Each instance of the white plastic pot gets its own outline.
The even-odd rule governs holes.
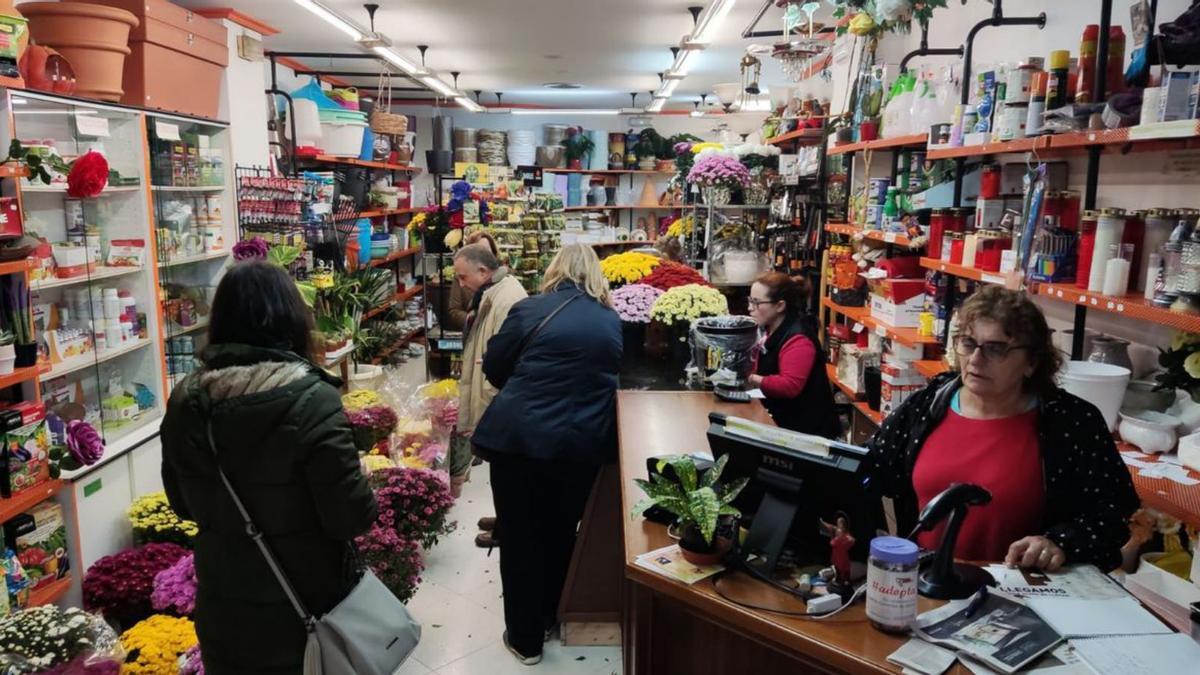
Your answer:
[[[381,366],[366,364],[357,364],[353,366],[349,375],[349,387],[351,391],[360,390],[366,390],[373,391],[377,390],[382,380],[383,374],[383,367]]]
[[[361,153],[364,133],[368,125],[361,123],[335,123],[321,122],[322,140],[321,146],[327,155],[357,157]]]
[[[0,346],[0,375],[7,375],[13,373],[15,369],[15,363],[16,357],[14,345],[6,345]]]
[[[1120,413],[1121,420],[1119,430],[1123,440],[1135,446],[1144,453],[1157,454],[1170,451],[1176,444],[1176,430],[1182,422],[1177,418],[1160,412],[1144,410]]]
[[[297,146],[309,146],[320,147],[322,140],[322,132],[317,104],[313,100],[298,98],[294,100]],[[285,130],[290,131],[290,125],[285,125]]]
[[[1109,364],[1096,363],[1085,361],[1069,361],[1064,366],[1060,374],[1062,387],[1067,391],[1095,405],[1103,415],[1110,432],[1116,428],[1118,414],[1131,374],[1129,369]]]

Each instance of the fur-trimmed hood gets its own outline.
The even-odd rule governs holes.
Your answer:
[[[251,394],[261,393],[285,386],[304,378],[310,371],[310,366],[303,362],[290,362],[264,361],[250,365],[237,365],[220,368],[202,370],[196,376],[197,385],[207,392],[212,401],[217,402]]]

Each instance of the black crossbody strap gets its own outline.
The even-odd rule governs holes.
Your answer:
[[[262,533],[254,523],[249,513],[220,464],[213,433],[211,419],[206,424],[207,436],[218,474],[244,522],[246,534],[254,541],[293,607],[304,623],[309,632],[315,631],[315,618],[307,611],[298,594],[285,575],[280,565],[267,544]]]
[[[521,344],[517,356],[518,360],[528,346],[532,341],[549,322],[572,302],[583,295],[582,292],[574,295],[558,306],[537,325],[530,333],[526,335]]]

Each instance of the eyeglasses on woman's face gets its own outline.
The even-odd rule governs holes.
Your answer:
[[[760,299],[752,297],[748,298],[748,303],[751,308],[758,308],[759,306],[776,304],[779,301],[775,301],[764,299]]]
[[[999,361],[1004,359],[1013,351],[1029,348],[1025,346],[1003,341],[988,341],[980,342],[969,336],[956,336],[955,341],[955,351],[960,357],[969,358],[980,349],[985,360],[992,361]]]

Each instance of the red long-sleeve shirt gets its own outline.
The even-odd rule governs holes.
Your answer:
[[[795,398],[802,392],[816,360],[817,354],[814,343],[803,335],[795,335],[782,345],[779,356],[779,374],[765,376],[762,381],[761,390],[769,398],[782,399]]]

